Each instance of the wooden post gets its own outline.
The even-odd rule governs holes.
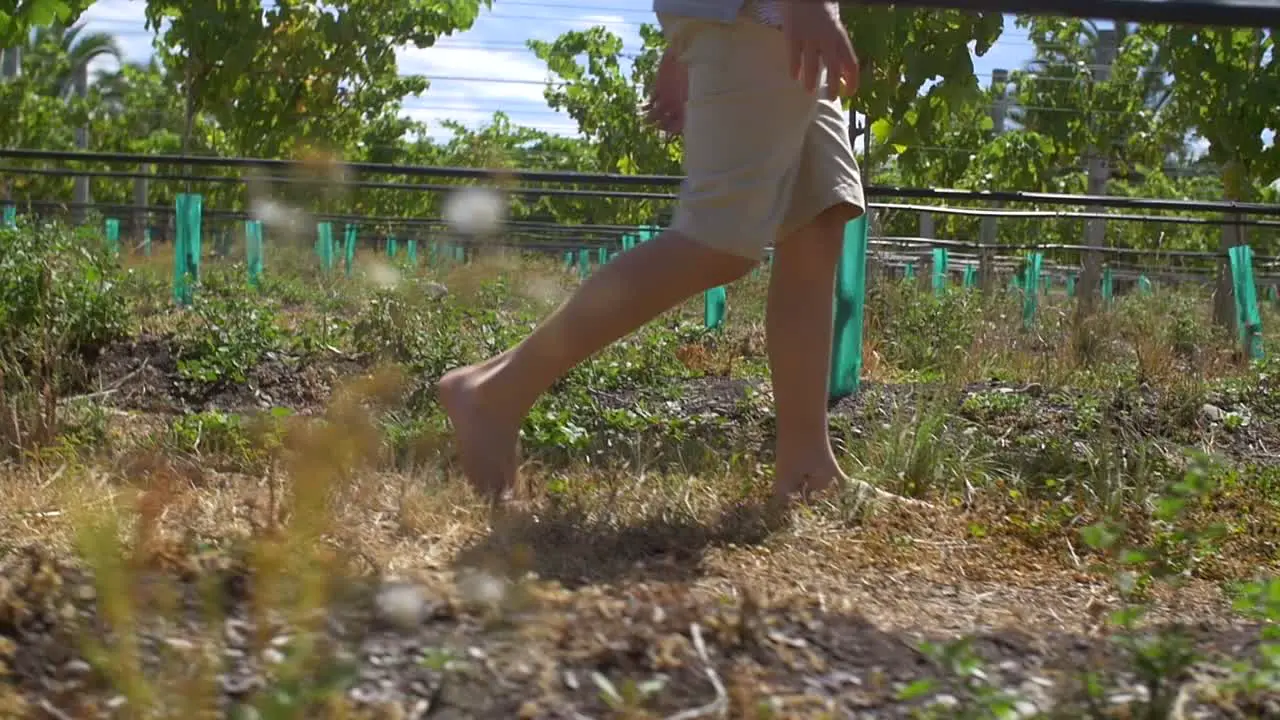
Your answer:
[[[998,242],[998,218],[993,216],[983,216],[980,221],[978,261],[979,287],[984,294],[990,292],[995,285],[994,252],[993,246]],[[1007,69],[994,69],[992,75],[992,85],[996,98],[990,110],[994,133],[998,136],[1005,131],[1005,122],[1008,102],[1006,92],[1008,73]],[[994,210],[1003,207],[1003,203],[993,203],[989,208]]]
[[[1077,320],[1082,319],[1092,313],[1097,303],[1102,267],[1102,253],[1092,249],[1105,247],[1105,220],[1088,218],[1085,222],[1084,245],[1091,249],[1086,252],[1077,289]],[[1087,193],[1093,195],[1102,195],[1106,193],[1106,188],[1110,175],[1108,156],[1109,149],[1092,146],[1089,151],[1087,163]],[[1092,73],[1095,82],[1103,82],[1109,78],[1111,64],[1114,60],[1117,48],[1117,35],[1114,29],[1099,30]],[[1091,207],[1089,213],[1102,213],[1104,208]]]

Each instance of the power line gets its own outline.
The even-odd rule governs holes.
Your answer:
[[[1127,197],[1014,191],[974,191],[953,189],[869,186],[867,194],[882,198],[922,199],[958,202],[985,202],[1022,203],[1193,212],[1235,213],[1253,215],[1280,216],[1280,205],[1226,201],[1171,200]],[[644,186],[674,188],[683,181],[680,176],[618,174],[557,171],[493,169],[399,165],[357,162],[336,164],[336,168],[352,174],[371,174],[493,182],[499,175],[510,181],[559,183],[577,185],[610,185],[631,187]],[[134,165],[245,168],[295,170],[303,167],[302,163],[277,159],[213,157],[116,153],[0,149],[0,157],[18,160],[40,160],[58,162],[90,162]]]

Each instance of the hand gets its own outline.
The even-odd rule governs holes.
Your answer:
[[[828,97],[834,100],[843,94],[851,96],[858,89],[860,68],[859,62],[846,31],[838,17],[838,10],[828,7],[828,3],[812,0],[795,0],[783,3],[784,13],[783,23],[789,49],[790,71],[793,78],[802,80],[810,93],[816,90],[821,67],[825,65],[828,72]]]
[[[668,48],[662,57],[658,66],[650,101],[646,110],[646,119],[662,130],[672,134],[680,134],[683,129],[688,91],[688,75],[687,68],[677,57],[675,52]]]

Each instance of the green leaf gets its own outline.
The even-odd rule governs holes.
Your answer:
[[[1118,538],[1118,533],[1105,525],[1099,523],[1082,528],[1081,533],[1082,538],[1086,544],[1095,549],[1101,550],[1109,548],[1115,543]]]
[[[893,127],[891,122],[886,118],[879,118],[871,123],[870,129],[875,142],[880,143],[886,143]]]
[[[907,701],[917,699],[924,696],[932,690],[935,685],[933,680],[926,678],[913,681],[897,693],[897,699],[901,701]]]

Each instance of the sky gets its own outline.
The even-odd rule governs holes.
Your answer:
[[[431,80],[431,86],[422,97],[408,98],[405,104],[409,115],[428,124],[431,136],[442,139],[450,134],[438,125],[441,119],[451,119],[472,127],[483,125],[498,109],[508,114],[515,123],[561,134],[576,135],[576,126],[569,117],[548,107],[543,97],[544,84],[549,76],[544,65],[524,46],[527,39],[553,40],[566,31],[603,25],[624,39],[624,54],[640,49],[639,25],[655,22],[649,0],[494,0],[492,10],[484,11],[471,30],[441,40],[429,49],[403,48],[398,56],[402,73],[421,74]],[[152,54],[152,35],[145,29],[143,0],[97,0],[81,18],[88,31],[104,31],[116,35],[127,61],[144,61]],[[985,56],[974,59],[980,84],[988,85],[993,68],[1017,69],[1030,58],[1032,47],[1024,31],[1014,27],[1012,17],[1007,17],[1003,36]],[[112,63],[106,61],[101,68],[108,69]]]

